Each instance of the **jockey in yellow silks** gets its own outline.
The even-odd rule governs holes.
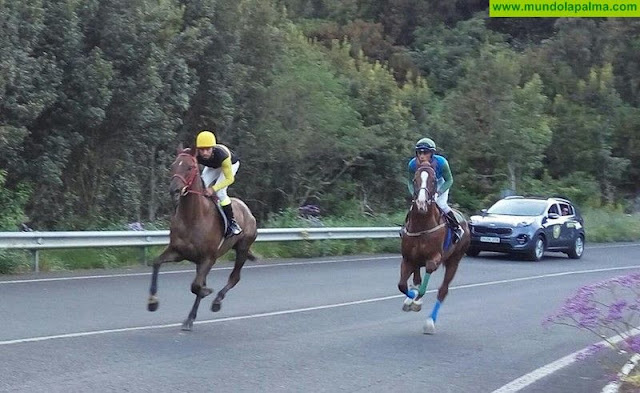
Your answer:
[[[227,188],[234,183],[236,174],[240,166],[240,162],[237,156],[227,147],[216,142],[215,135],[209,131],[203,131],[198,134],[196,139],[197,157],[198,163],[204,166],[201,176],[205,186],[205,195],[209,196],[216,195],[229,224],[229,228],[225,236],[238,235],[243,231],[235,220],[231,204],[231,200],[227,194]]]

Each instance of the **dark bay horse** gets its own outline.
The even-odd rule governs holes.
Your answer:
[[[435,170],[428,164],[417,167],[413,181],[414,192],[412,204],[408,216],[407,222],[402,232],[401,248],[402,258],[398,287],[401,292],[407,296],[403,304],[403,311],[421,311],[422,298],[425,293],[430,276],[442,263],[446,267],[443,281],[438,291],[437,300],[423,328],[425,334],[435,334],[435,323],[441,304],[447,296],[449,285],[455,276],[459,263],[470,243],[470,237],[468,223],[460,213],[456,211],[461,226],[465,232],[462,238],[454,244],[452,240],[453,235],[452,230],[448,228],[445,217],[435,202],[436,188],[436,177]],[[426,268],[424,282],[420,276],[420,267]],[[408,279],[413,274],[413,286],[408,288]]]
[[[197,297],[187,318],[182,325],[182,330],[191,330],[201,299],[212,293],[212,289],[206,286],[206,278],[217,259],[233,248],[235,252],[235,265],[229,276],[227,284],[218,292],[210,309],[215,312],[220,310],[222,301],[228,291],[239,282],[241,269],[247,259],[255,260],[250,248],[257,236],[256,220],[247,206],[239,199],[231,198],[235,218],[243,230],[241,234],[228,238],[224,237],[225,230],[222,216],[211,199],[204,196],[204,188],[194,150],[190,149],[179,149],[177,157],[171,167],[170,193],[176,208],[170,224],[170,241],[168,247],[154,261],[148,308],[149,312],[157,310],[159,302],[156,296],[158,273],[161,265],[166,262],[173,262],[188,260],[196,264],[196,276],[191,285],[191,292]]]

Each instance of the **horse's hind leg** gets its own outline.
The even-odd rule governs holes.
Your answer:
[[[435,303],[430,315],[426,322],[423,330],[425,334],[435,334],[435,325],[441,305],[448,293],[449,286],[455,275],[461,258],[461,254],[459,257],[455,255],[445,262],[445,272],[443,281],[438,291],[437,300]]]
[[[193,324],[197,316],[197,312],[199,307],[200,301],[205,297],[212,293],[211,289],[206,287],[206,277],[208,274],[213,263],[199,263],[196,268],[196,277],[193,281],[191,291],[195,294],[196,298],[187,318],[182,325],[182,330],[188,331],[192,330]]]
[[[211,311],[214,312],[220,311],[221,307],[221,303],[225,296],[227,292],[237,284],[240,280],[240,273],[243,266],[249,256],[249,246],[243,246],[238,244],[234,247],[236,254],[234,267],[229,276],[227,284],[217,293],[216,297],[212,303],[211,307]]]
[[[153,268],[151,284],[150,289],[150,295],[148,301],[148,311],[156,311],[159,305],[159,301],[156,295],[157,293],[157,283],[159,270],[161,265],[166,262],[175,262],[179,261],[183,259],[181,255],[169,246],[154,260],[153,264]]]
[[[445,272],[443,282],[438,291],[437,297],[438,301],[443,302],[448,294],[449,286],[455,275],[459,266],[460,258],[452,260],[450,264],[445,264]]]

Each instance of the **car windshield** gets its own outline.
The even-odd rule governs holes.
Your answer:
[[[543,214],[547,206],[547,202],[542,200],[508,199],[510,200],[500,200],[488,209],[487,213],[492,214],[524,216],[537,216]]]

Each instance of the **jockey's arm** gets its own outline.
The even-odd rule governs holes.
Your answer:
[[[451,172],[450,167],[447,161],[446,160],[444,164],[442,167],[442,174],[443,178],[445,181],[442,185],[438,192],[442,194],[443,193],[449,190],[453,183],[453,177]]]
[[[231,155],[223,160],[221,166],[222,172],[225,178],[223,181],[218,182],[214,184],[212,188],[215,193],[222,189],[229,186],[234,183],[235,179],[232,169]]]
[[[416,158],[414,157],[409,161],[408,166],[408,170],[409,176],[407,179],[407,186],[409,194],[409,195],[413,195],[414,193],[413,178],[414,172],[415,174],[417,164],[416,163]]]

